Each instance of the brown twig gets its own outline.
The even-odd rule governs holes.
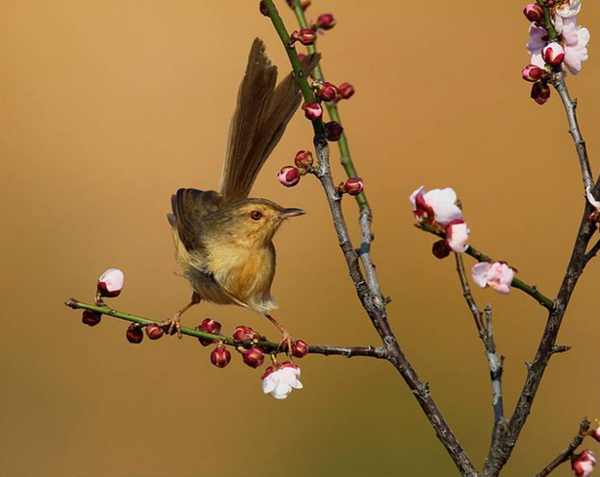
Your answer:
[[[560,465],[570,459],[573,454],[583,441],[590,426],[590,422],[585,417],[580,424],[579,432],[561,453],[550,463],[534,477],[545,477]]]

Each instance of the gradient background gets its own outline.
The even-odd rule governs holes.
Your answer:
[[[125,339],[126,323],[106,317],[96,329],[81,325],[80,314],[62,305],[69,296],[91,301],[97,277],[108,267],[121,267],[126,275],[126,291],[110,305],[140,315],[163,320],[184,304],[190,295],[187,283],[178,277],[167,219],[170,195],[179,187],[215,188],[218,183],[230,117],[252,38],[262,36],[275,63],[288,70],[284,52],[269,22],[258,13],[257,2],[139,1],[50,1],[6,0],[1,3],[1,261],[1,475],[6,476],[198,476],[455,475],[455,469],[406,386],[391,366],[376,360],[316,356],[302,360],[304,389],[281,403],[261,394],[259,371],[245,367],[237,355],[225,371],[211,366],[208,351],[192,339],[168,339],[131,346]],[[353,82],[358,93],[340,106],[352,151],[376,215],[374,253],[384,292],[393,298],[389,317],[400,342],[474,462],[481,466],[488,446],[492,416],[488,374],[482,348],[460,291],[452,260],[438,261],[429,253],[434,238],[415,229],[407,197],[417,187],[454,187],[462,199],[474,246],[519,268],[521,278],[554,297],[564,272],[582,210],[580,171],[558,96],[541,108],[529,99],[529,86],[519,76],[526,62],[527,23],[521,12],[524,2],[340,2],[315,0],[307,16],[333,10],[339,25],[319,41],[325,74],[333,83]],[[356,299],[318,182],[307,177],[294,189],[281,188],[275,176],[280,167],[291,162],[297,149],[311,147],[310,125],[298,113],[255,186],[254,195],[308,210],[308,215],[288,223],[277,236],[278,272],[273,291],[280,305],[277,316],[295,336],[314,344],[377,344],[377,337]],[[574,436],[581,416],[600,417],[598,262],[593,261],[580,281],[558,341],[574,349],[553,358],[525,429],[504,475],[534,475]],[[545,323],[546,311],[517,289],[507,297],[477,289],[476,299],[494,306],[497,343],[505,358],[506,411],[511,412]],[[572,94],[580,99],[579,116],[594,170],[598,171],[600,111],[600,9],[598,3],[586,1],[579,21],[591,30],[590,58],[580,76],[567,80]],[[183,317],[184,325],[195,326],[207,315],[222,322],[226,332],[243,323],[275,337],[274,329],[261,317],[240,309],[203,304]],[[343,207],[357,241],[355,204],[347,199]],[[288,28],[296,27],[291,12],[279,1]],[[341,167],[333,164],[337,181],[343,178]],[[555,475],[571,475],[567,465]]]

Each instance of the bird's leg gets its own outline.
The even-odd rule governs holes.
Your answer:
[[[279,344],[279,349],[285,349],[288,354],[291,355],[292,345],[292,337],[288,331],[276,320],[269,313],[265,313],[266,318],[273,323],[282,334],[281,340]],[[285,344],[288,348],[285,348],[281,345]]]
[[[180,340],[182,337],[180,320],[182,315],[193,306],[200,303],[201,299],[199,295],[195,292],[194,292],[188,304],[176,313],[170,318],[162,322],[162,326],[168,326],[167,334],[171,335],[175,329]]]

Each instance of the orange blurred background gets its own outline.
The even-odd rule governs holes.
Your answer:
[[[4,476],[196,476],[454,475],[456,470],[394,367],[375,359],[311,356],[301,361],[305,388],[281,403],[261,393],[260,370],[251,370],[236,356],[224,371],[210,365],[209,352],[193,339],[168,339],[131,346],[125,339],[126,323],[105,317],[98,328],[83,327],[80,314],[62,305],[69,296],[91,302],[97,277],[110,266],[125,270],[126,290],[111,306],[156,320],[168,317],[189,299],[189,285],[178,276],[167,218],[170,196],[178,187],[217,188],[230,117],[252,39],[260,35],[281,72],[289,71],[284,52],[268,19],[258,13],[257,2],[6,0],[0,4],[1,196],[1,437],[0,474]],[[473,461],[480,467],[487,451],[492,420],[490,385],[483,350],[459,288],[452,258],[440,262],[429,253],[434,238],[415,229],[407,197],[416,187],[454,187],[462,199],[473,246],[520,269],[520,277],[553,298],[564,273],[583,207],[580,171],[558,95],[541,108],[528,98],[530,85],[521,80],[528,24],[521,12],[525,2],[349,2],[314,0],[308,18],[332,11],[339,25],[318,40],[328,81],[354,83],[357,95],[339,105],[354,158],[375,213],[373,254],[385,294],[393,298],[388,314],[398,339]],[[291,163],[297,150],[311,147],[310,124],[298,113],[257,182],[253,195],[309,211],[307,216],[289,222],[277,236],[278,268],[273,291],[280,305],[276,316],[297,337],[312,343],[349,345],[378,344],[377,337],[354,294],[318,181],[308,176],[294,189],[281,188],[275,176],[281,166]],[[519,476],[537,473],[574,437],[580,418],[600,416],[598,258],[582,276],[558,340],[574,349],[552,359],[528,423],[504,475]],[[504,379],[506,410],[511,413],[547,317],[540,305],[516,289],[508,297],[477,289],[476,300],[493,304],[497,345],[506,358]],[[579,20],[591,30],[590,57],[579,76],[567,79],[572,95],[579,99],[578,113],[594,171],[598,172],[600,111],[600,5],[585,0]],[[223,323],[225,333],[244,323],[275,338],[277,333],[265,319],[242,309],[202,304],[182,318],[184,325],[195,326],[207,315]],[[355,204],[345,199],[346,216],[358,243]],[[289,30],[297,28],[292,14],[280,0],[279,6]],[[335,179],[344,178],[333,152]],[[571,475],[565,465],[555,475]]]

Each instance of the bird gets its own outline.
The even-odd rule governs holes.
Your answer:
[[[263,165],[283,135],[288,123],[299,108],[302,96],[293,74],[289,75],[276,86],[277,69],[266,54],[264,42],[256,37],[251,47],[245,73],[239,88],[236,105],[230,125],[228,142],[219,190],[200,190],[192,188],[180,188],[171,198],[172,213],[167,216],[172,228],[176,260],[194,292],[188,304],[163,323],[168,329],[168,334],[177,333],[181,339],[181,316],[188,310],[202,301],[223,305],[236,305],[263,315],[276,326],[281,333],[280,346],[291,350],[292,336],[270,313],[276,306],[270,292],[276,269],[276,252],[272,241],[275,234],[286,219],[303,215],[305,211],[298,208],[285,208],[267,199],[249,197],[253,185]],[[302,60],[303,74],[309,74],[318,63],[321,55],[313,54]]]

